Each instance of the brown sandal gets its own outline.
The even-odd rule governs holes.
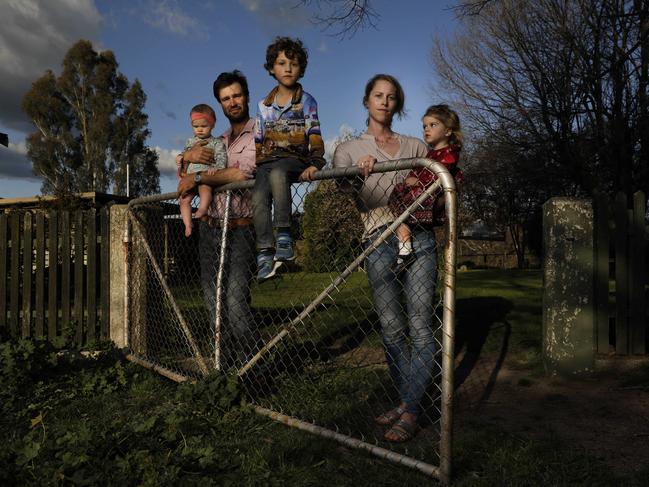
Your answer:
[[[384,426],[390,425],[399,420],[401,416],[406,410],[400,407],[398,407],[393,409],[374,418],[375,423],[379,425]]]
[[[411,440],[415,435],[417,427],[416,423],[413,423],[400,419],[395,422],[389,430],[385,433],[384,438],[387,441],[395,443],[402,443]],[[392,438],[388,437],[392,435]]]

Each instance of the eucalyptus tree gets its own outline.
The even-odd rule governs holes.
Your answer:
[[[147,127],[148,116],[143,112],[146,97],[138,80],[130,85],[127,78],[117,70],[118,64],[112,51],[96,52],[89,41],[81,40],[74,44],[64,57],[62,73],[57,77],[50,69],[37,79],[23,98],[22,107],[34,124],[35,131],[27,137],[27,153],[33,164],[34,173],[43,177],[42,193],[59,193],[93,191],[106,192],[112,187],[122,193],[125,187],[126,171],[122,169],[129,160],[135,176],[144,178],[136,184],[132,195],[144,194],[159,191],[159,176],[156,153],[146,146],[145,141],[149,134]]]
[[[157,153],[146,145],[146,140],[150,134],[148,123],[148,117],[143,111],[146,100],[146,96],[139,81],[135,80],[123,96],[123,106],[121,116],[116,118],[113,127],[113,136],[110,148],[112,156],[110,163],[110,170],[114,177],[114,187],[113,191],[117,194],[139,195],[159,192],[159,171],[157,166],[158,158]]]

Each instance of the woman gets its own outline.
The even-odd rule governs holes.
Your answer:
[[[431,228],[414,227],[412,231],[413,247],[418,259],[398,278],[390,268],[397,257],[398,243],[396,236],[392,235],[367,257],[366,267],[373,292],[374,305],[379,317],[386,358],[392,378],[399,392],[401,402],[397,407],[374,418],[378,424],[390,426],[384,437],[389,442],[403,442],[412,438],[415,433],[423,396],[431,382],[435,349],[433,330],[433,301],[436,277],[436,259],[434,233]],[[401,181],[407,171],[399,173],[370,174],[376,162],[425,156],[428,150],[424,141],[392,132],[391,124],[395,115],[402,116],[404,108],[404,92],[398,81],[390,75],[378,74],[369,80],[366,86],[363,104],[367,110],[367,131],[357,139],[340,144],[335,151],[333,163],[335,167],[347,167],[355,165],[361,168],[365,180],[357,190],[357,200],[364,225],[364,241],[366,246],[372,243],[395,218],[388,206],[388,199],[396,183]],[[402,294],[407,306],[407,317],[402,310]]]

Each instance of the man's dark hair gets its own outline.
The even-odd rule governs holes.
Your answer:
[[[213,84],[213,93],[215,98],[220,102],[219,96],[218,95],[220,90],[235,83],[240,83],[244,96],[249,99],[248,83],[246,77],[238,69],[231,72],[224,72],[218,75]]]
[[[267,47],[266,56],[266,62],[263,66],[272,77],[271,71],[279,54],[283,51],[287,58],[297,60],[300,67],[300,77],[304,76],[308,62],[308,53],[302,42],[299,38],[294,39],[287,37],[279,37],[278,35],[273,43]]]

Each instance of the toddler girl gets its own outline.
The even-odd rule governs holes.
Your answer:
[[[458,115],[446,105],[433,105],[428,108],[422,119],[423,124],[424,138],[430,149],[426,158],[440,162],[445,165],[451,174],[459,182],[463,180],[462,172],[457,166],[463,138]],[[399,252],[392,268],[394,273],[398,275],[412,264],[416,258],[412,245],[410,225],[441,225],[442,219],[435,208],[437,201],[437,194],[427,199],[420,208],[412,212],[411,216],[397,228],[396,232],[399,243]],[[437,180],[437,176],[427,168],[415,168],[409,173],[404,182],[396,185],[389,199],[389,206],[395,215],[401,214],[408,207],[432,184]]]

